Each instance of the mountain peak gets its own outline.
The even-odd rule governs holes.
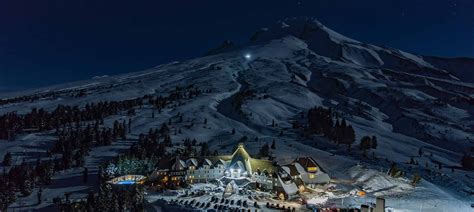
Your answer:
[[[360,43],[357,41],[342,35],[332,30],[324,25],[315,18],[309,17],[294,17],[284,19],[277,22],[273,25],[268,28],[263,28],[258,31],[251,37],[250,42],[262,42],[270,40],[276,39],[287,36],[293,36],[305,40],[310,39],[315,37],[319,38],[330,39],[334,42]]]

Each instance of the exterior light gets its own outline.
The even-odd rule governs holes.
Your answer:
[[[250,53],[247,53],[243,56],[248,60],[250,60],[252,56],[251,55]]]

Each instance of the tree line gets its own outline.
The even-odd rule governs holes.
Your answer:
[[[355,133],[352,126],[346,123],[346,119],[339,119],[335,112],[333,112],[331,108],[326,109],[322,107],[315,107],[308,110],[306,118],[308,125],[303,125],[297,121],[293,122],[293,128],[303,128],[305,135],[316,134],[322,135],[326,137],[332,141],[338,144],[346,144],[349,146],[354,143],[355,139]]]

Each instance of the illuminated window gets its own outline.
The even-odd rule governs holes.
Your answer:
[[[285,194],[284,193],[280,193],[278,196],[280,200],[285,200]]]
[[[299,191],[300,193],[304,192],[305,189],[304,185],[300,185],[299,187]]]
[[[309,178],[312,179],[316,178],[315,177],[315,174],[309,174]]]
[[[309,172],[313,172],[317,171],[317,167],[308,167],[307,170]]]

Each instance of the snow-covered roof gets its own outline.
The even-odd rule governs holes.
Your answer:
[[[186,168],[187,167],[185,162],[183,160],[177,159],[176,160],[173,164],[172,166],[172,170],[182,170]]]
[[[250,156],[244,148],[243,144],[239,144],[238,148],[236,149],[232,155],[232,160],[231,158],[230,166],[232,166],[239,161],[243,163],[244,163],[250,159],[251,158]]]
[[[290,168],[287,166],[283,166],[281,167],[284,171],[285,169],[285,172],[290,173]]]
[[[295,163],[294,166],[300,175],[301,174],[305,174],[307,173],[305,169],[305,168],[302,167],[299,163]]]
[[[197,168],[198,164],[198,163],[196,159],[192,158],[191,158],[187,160],[186,163],[187,166],[196,166]]]
[[[212,166],[212,164],[211,160],[207,159],[206,157],[205,159],[201,159],[199,165],[199,167],[206,166]]]
[[[278,177],[278,180],[286,194],[291,195],[296,194],[298,191],[298,189],[296,185],[293,181],[288,182],[288,183],[282,180],[281,177]]]
[[[329,183],[330,179],[329,175],[325,173],[321,172],[316,172],[318,173],[309,173],[301,174],[301,179],[304,183],[315,184],[320,184]],[[312,178],[309,176],[313,176]]]
[[[217,167],[219,165],[224,165],[225,167],[226,163],[224,160],[220,159],[218,159],[218,161],[217,159],[213,165],[213,167]]]
[[[237,163],[232,164],[229,168],[234,169],[247,170],[245,165],[240,161],[235,162]]]

